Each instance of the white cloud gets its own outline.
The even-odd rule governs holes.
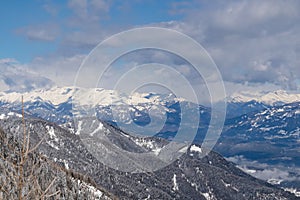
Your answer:
[[[57,16],[57,15],[59,11],[59,7],[55,5],[50,2],[48,2],[43,5],[44,10],[53,16]]]
[[[296,7],[300,5],[295,1],[288,2],[280,0],[276,1],[256,1],[232,1],[225,6],[223,5],[215,10],[211,12],[210,18],[214,25],[211,26],[220,27],[224,29],[237,31],[246,30],[246,31],[253,27],[260,25],[269,25],[265,24],[275,19],[284,18],[282,19],[298,17],[298,8]],[[275,29],[282,27],[271,27]]]
[[[242,156],[234,156],[226,159],[237,164],[240,168],[246,172],[252,171],[251,175],[259,179],[266,180],[275,179],[277,180],[294,181],[294,180],[299,181],[300,179],[300,171],[298,168],[294,167],[287,167],[280,164],[274,165],[263,163],[256,161],[246,159]]]
[[[207,2],[193,8],[183,11],[187,16],[185,20],[177,23],[173,21],[173,27],[180,30],[198,40],[208,51],[216,62],[225,80],[240,83],[244,82],[263,83],[269,82],[280,85],[283,89],[297,89],[297,78],[300,77],[299,62],[300,51],[298,45],[300,42],[300,27],[299,25],[300,15],[298,11],[300,8],[300,1],[283,1],[279,0],[273,1],[255,1],[230,1],[226,3],[219,2],[212,4]]]
[[[83,19],[87,17],[88,13],[87,6],[87,2],[88,4],[87,0],[70,0],[68,3],[69,8],[73,11],[76,16]]]
[[[300,41],[299,11],[300,5],[299,1],[255,1],[230,1],[226,3],[219,1],[213,3],[209,2],[201,2],[199,6],[196,1],[184,3],[174,7],[173,13],[180,12],[185,18],[179,21],[171,21],[145,25],[164,27],[173,29],[183,32],[195,39],[206,48],[216,63],[226,83],[227,91],[231,93],[238,88],[269,90],[273,88],[299,89],[300,65],[300,49],[298,45]],[[69,30],[63,33],[45,26],[32,26],[23,30],[31,39],[52,40],[60,33],[62,39],[58,54],[63,54],[58,57],[43,58],[35,59],[31,64],[31,68],[54,80],[59,85],[70,85],[74,79],[75,74],[85,54],[105,38],[117,30],[130,28],[119,24],[119,28],[113,29],[101,26],[101,22],[108,17],[112,2],[89,0],[81,1],[73,0],[68,3],[69,8],[74,12],[66,19],[64,24]],[[175,57],[171,57],[161,52],[157,52],[129,55],[127,62],[119,71],[119,74],[127,70],[132,66],[149,61],[171,65],[191,80],[199,81],[198,76],[179,59]],[[183,44],[179,44],[182,50],[194,57],[199,56]],[[161,42],[168,42],[173,45],[179,45],[169,37],[168,40]],[[112,77],[118,73],[113,70],[106,75]],[[194,84],[202,85],[201,79],[199,83]],[[137,36],[137,40],[142,38]]]
[[[107,0],[69,0],[68,5],[72,12],[73,10],[73,15],[69,19],[71,23],[70,24],[74,26],[85,27],[92,25],[99,25],[100,20],[102,20],[101,17],[105,17],[108,12],[110,8],[111,2]]]
[[[13,64],[14,62],[14,64],[19,62],[15,59],[13,58],[2,58],[4,59],[0,59],[0,64]]]
[[[44,77],[37,73],[30,70],[25,66],[20,64],[13,59],[1,59],[0,62],[0,89],[3,90],[7,90],[21,92],[28,91],[36,89],[44,88],[45,89],[52,87],[54,84],[50,79]]]
[[[18,34],[22,34],[26,36],[29,40],[34,40],[50,42],[54,41],[58,37],[60,33],[60,29],[58,25],[53,23],[45,23],[39,25],[23,27],[24,28],[19,29],[16,31]]]
[[[111,0],[70,0],[68,3],[68,8],[72,11],[72,15],[71,15],[65,19],[64,28],[65,31],[62,35],[61,45],[60,50],[66,52],[66,51],[70,52],[69,55],[72,55],[84,52],[86,53],[89,51],[104,39],[108,35],[110,35],[111,31],[108,27],[102,25],[102,23],[109,18],[109,12],[111,4]]]
[[[270,61],[265,62],[267,63],[263,63],[256,61],[254,61],[254,70],[264,72],[262,71],[267,71],[271,65],[273,63]]]
[[[1,80],[0,78],[0,91],[5,91],[9,90],[9,86],[6,84],[5,84],[4,80]]]
[[[59,57],[51,58],[53,57],[45,58],[41,57],[37,58],[30,64],[29,68],[37,73],[54,81],[57,86],[72,86],[74,82],[77,72],[82,62],[85,57],[85,55],[73,55],[75,56],[65,57]]]
[[[97,10],[101,10],[107,12],[109,11],[110,5],[110,1],[108,0],[91,0],[91,6]]]

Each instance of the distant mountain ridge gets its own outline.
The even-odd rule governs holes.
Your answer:
[[[245,91],[232,94],[228,99],[229,102],[236,103],[243,103],[247,102],[254,101],[268,105],[273,105],[271,106],[277,105],[281,105],[300,101],[300,93],[290,93],[286,91],[282,90],[278,90],[276,91],[264,93],[260,92],[250,92]]]
[[[33,102],[39,100],[50,103],[55,106],[66,102],[73,97],[78,91],[84,94],[76,103],[83,105],[92,105],[90,106],[100,105],[105,106],[113,104],[117,105],[123,103],[134,105],[142,103],[150,103],[155,104],[166,100],[171,99],[178,101],[185,101],[187,100],[170,95],[163,95],[164,99],[161,98],[159,94],[151,93],[135,93],[130,96],[123,94],[113,90],[108,90],[101,88],[93,88],[89,89],[74,87],[53,87],[49,89],[41,89],[35,90],[28,92],[0,92],[0,101],[5,102],[16,103],[21,101],[20,96],[24,96],[25,101],[29,102]]]
[[[47,89],[32,88],[29,90],[13,90],[0,92],[0,101],[13,102],[20,101],[20,95],[22,94],[27,101],[34,101],[38,99],[42,99],[44,101],[49,102],[54,105],[58,105],[67,101],[78,91],[84,89],[73,86],[65,87],[59,87],[55,86],[54,87],[52,83],[45,88]],[[166,95],[157,94],[153,93],[140,93],[134,92],[131,96],[125,95],[116,91],[112,90],[108,90],[101,88],[93,88],[91,89],[85,89],[86,98],[84,98],[78,103],[85,104],[89,104],[98,105],[96,104],[106,105],[114,103],[115,104],[125,101],[128,103],[135,104],[148,102],[148,104],[151,100],[153,104],[156,101],[162,100],[160,97],[166,98]],[[289,92],[284,90],[277,90],[266,92],[244,91],[236,92],[227,97],[227,102],[232,103],[244,103],[253,101],[267,105],[280,105],[300,101],[300,93],[293,92]],[[171,95],[170,97],[179,101],[189,101],[180,97],[175,97]],[[1,76],[7,76],[4,74],[10,74],[4,70],[6,72],[1,74]],[[16,74],[15,72],[11,72],[12,74]]]
[[[170,123],[175,124],[180,123],[180,105],[184,106],[188,109],[198,106],[181,98],[178,98],[173,95],[163,95],[151,93],[135,93],[130,96],[111,90],[105,90],[100,88],[92,89],[85,89],[73,87],[56,88],[58,87],[47,90],[37,90],[32,92],[20,93],[13,92],[9,93],[4,92],[0,93],[0,104],[2,108],[18,112],[21,112],[21,96],[24,96],[24,104],[25,110],[29,115],[57,123],[62,124],[73,120],[74,112],[77,117],[87,117],[85,113],[79,113],[83,110],[77,110],[76,107],[88,107],[92,109],[97,113],[97,117],[102,120],[113,122],[117,120],[126,123],[140,123],[141,125],[145,125],[150,122],[149,113],[150,109],[157,119],[162,119],[167,115]],[[198,105],[205,119],[209,117],[210,108]],[[125,115],[128,111],[131,115]],[[113,114],[113,110],[115,110],[116,114]],[[165,131],[169,130],[166,126]]]

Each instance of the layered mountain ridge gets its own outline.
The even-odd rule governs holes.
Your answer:
[[[296,94],[289,98],[287,92],[273,92],[280,98],[275,97],[270,101],[263,101],[259,98],[249,98],[229,100],[226,121],[222,134],[216,146],[215,150],[238,164],[240,168],[250,174],[285,188],[290,188],[296,193],[300,187],[299,156],[298,144],[300,140],[299,127],[300,100]],[[110,90],[92,89],[83,91],[84,98],[79,98],[78,104],[94,107],[98,118],[111,130],[116,131],[110,124],[114,124],[115,117],[128,123],[134,123],[142,126],[150,123],[149,110],[153,109],[158,114],[154,116],[160,119],[165,114],[167,118],[164,128],[155,135],[167,142],[177,133],[181,120],[181,105],[188,109],[195,104],[171,95],[145,94],[134,93],[131,97]],[[56,123],[68,133],[76,136],[77,130],[73,123],[73,94],[80,88],[67,87],[65,88],[55,88],[25,93],[1,93],[0,98],[1,111],[0,116],[0,121],[8,122],[13,118],[19,118],[21,109],[21,96],[24,95],[24,104],[27,118],[38,120],[42,119]],[[200,148],[203,136],[209,126],[211,111],[209,107],[198,105],[200,112],[200,119],[198,133],[194,141],[195,145]],[[144,141],[137,144],[135,140],[127,147],[123,145],[122,148],[139,152],[148,151],[159,152],[160,144],[149,143]],[[50,148],[54,149],[60,148],[59,144],[54,140],[49,142]],[[121,144],[118,132],[111,138]],[[85,117],[84,113],[78,113],[77,117]],[[124,115],[129,109],[130,115]],[[105,188],[112,192],[112,191],[107,185]],[[46,129],[41,132],[50,132]],[[170,179],[175,179],[173,174]],[[176,174],[176,180],[180,175]]]
[[[176,161],[166,167],[154,172],[142,173],[129,173],[123,172],[107,167],[100,162],[90,153],[82,142],[79,136],[68,131],[54,124],[37,119],[26,118],[26,126],[31,134],[31,143],[34,145],[44,138],[37,151],[44,155],[49,159],[68,169],[70,169],[92,177],[99,186],[121,199],[229,199],[298,199],[291,194],[260,180],[253,178],[239,169],[232,163],[227,161],[217,153],[211,152],[205,157],[201,159],[201,155],[204,150],[197,145],[191,146],[186,153]],[[159,140],[152,138],[144,138],[143,141],[138,140],[108,124],[101,122],[104,128],[96,130],[95,135],[103,133],[111,140],[112,144],[131,151],[140,152],[145,152],[150,151],[160,145],[164,144],[164,140]],[[9,136],[17,138],[22,137],[22,118],[12,115],[0,121],[0,125]]]

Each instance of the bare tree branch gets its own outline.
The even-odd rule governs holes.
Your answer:
[[[54,196],[60,194],[61,191],[57,191],[51,194],[47,195],[46,194],[46,198],[49,198]]]
[[[58,177],[55,177],[46,189],[43,193],[41,197],[44,198],[47,193],[52,186],[55,182],[57,178]]]
[[[32,149],[28,150],[28,153],[31,153],[37,149],[41,144],[46,137],[46,135],[39,141],[40,142],[36,144]]]

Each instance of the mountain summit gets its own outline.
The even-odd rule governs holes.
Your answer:
[[[265,104],[270,105],[277,105],[290,103],[300,101],[300,94],[298,93],[290,93],[284,90],[278,90],[276,91],[264,93],[256,93],[250,92],[244,91],[246,92],[235,93],[228,98],[229,101],[235,103],[247,102],[254,101]]]

